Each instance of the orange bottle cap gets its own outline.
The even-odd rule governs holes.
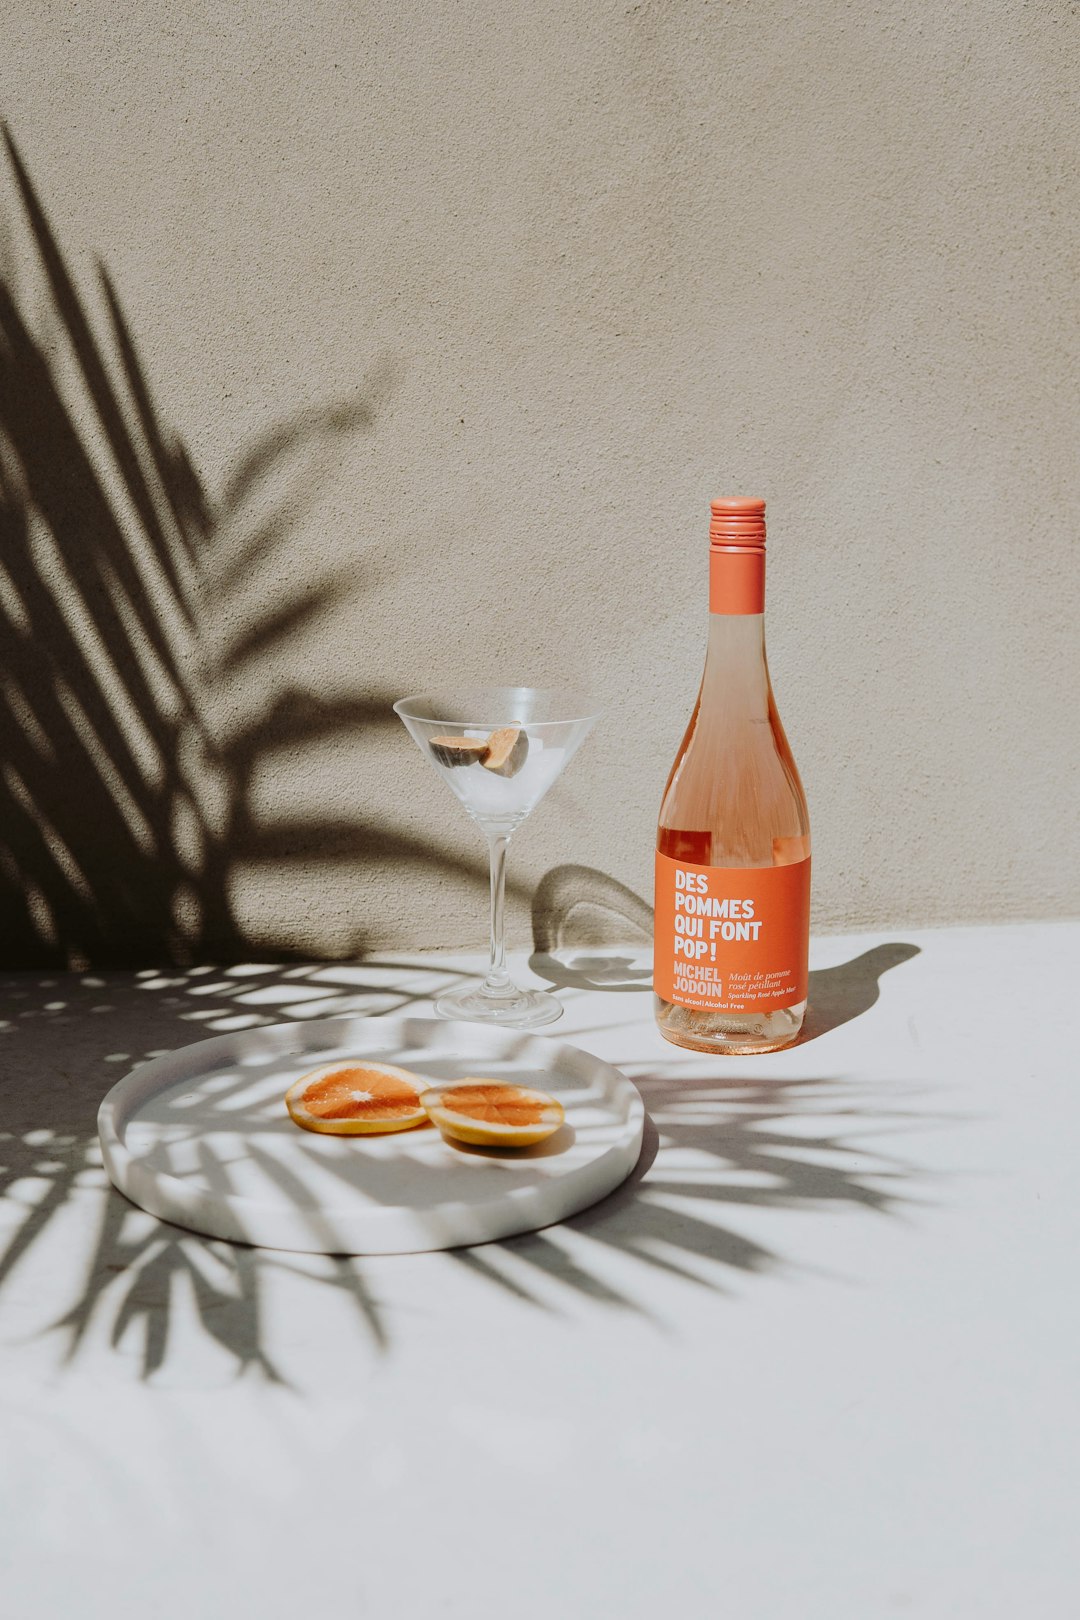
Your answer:
[[[726,498],[711,502],[710,540],[713,545],[758,548],[763,547],[765,542],[765,500],[756,498]]]

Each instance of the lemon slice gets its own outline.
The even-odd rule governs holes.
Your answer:
[[[363,1059],[345,1059],[306,1073],[289,1088],[284,1101],[294,1123],[316,1133],[345,1135],[380,1134],[410,1129],[426,1123],[428,1116],[419,1099],[427,1083],[404,1069]]]
[[[459,1083],[424,1091],[420,1100],[428,1115],[445,1137],[473,1145],[524,1147],[543,1141],[559,1129],[565,1118],[563,1107],[557,1100],[544,1092],[490,1079],[470,1078]]]

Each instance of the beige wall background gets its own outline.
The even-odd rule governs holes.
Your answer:
[[[707,500],[719,492],[764,494],[770,514],[769,649],[779,704],[811,799],[819,930],[1065,914],[1080,904],[1077,816],[1077,8],[1053,3],[649,3],[397,0],[369,3],[98,2],[4,7],[0,102],[15,149],[0,178],[0,598],[4,674],[0,886],[7,959],[314,954],[480,943],[485,927],[481,840],[387,710],[392,698],[451,679],[594,684],[604,720],[512,849],[514,937],[526,941],[530,895],[544,875],[571,864],[605,875],[569,885],[640,928],[628,890],[647,898],[658,796],[692,705],[704,649]]]

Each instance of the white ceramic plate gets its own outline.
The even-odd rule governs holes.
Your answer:
[[[206,1040],[140,1065],[114,1086],[101,1105],[97,1124],[106,1166],[114,1185],[143,1210],[194,1231],[258,1246],[322,1253],[391,1253],[433,1250],[489,1241],[551,1225],[604,1198],[628,1176],[640,1153],[645,1110],[637,1090],[617,1069],[569,1044],[509,1030],[412,1017],[341,1017],[263,1027]],[[463,1149],[446,1143],[432,1126],[385,1136],[335,1137],[304,1132],[290,1120],[283,1101],[287,1087],[309,1069],[352,1056],[398,1065],[437,1081],[483,1076],[538,1088],[559,1097],[567,1123],[549,1141],[524,1150]]]

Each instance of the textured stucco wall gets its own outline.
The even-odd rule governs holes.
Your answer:
[[[713,493],[765,494],[770,514],[769,651],[779,701],[812,804],[818,928],[1062,914],[1080,903],[1076,818],[1078,29],[1076,6],[1044,3],[549,3],[392,0],[362,3],[97,2],[5,7],[0,104],[38,202],[6,163],[0,180],[5,551],[5,950],[18,956],[50,937],[79,955],[349,950],[478,942],[485,932],[478,837],[385,709],[390,698],[451,678],[594,683],[604,721],[513,849],[515,933],[525,936],[528,894],[546,871],[574,862],[647,895],[657,798],[691,705],[703,651],[706,504]]]

